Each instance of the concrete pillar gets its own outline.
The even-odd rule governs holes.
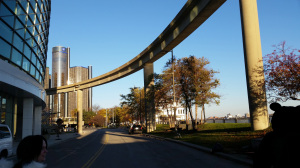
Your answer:
[[[80,134],[82,133],[82,129],[83,121],[82,123],[83,118],[82,103],[82,90],[77,90],[77,112],[78,110],[77,117],[77,125],[78,133]]]
[[[64,98],[64,117],[66,118],[70,116],[68,112],[68,100],[69,94],[68,93],[64,93],[65,97]]]
[[[256,82],[260,80],[264,80],[263,69],[263,64],[259,61],[262,60],[261,42],[260,39],[259,23],[258,18],[257,5],[256,0],[240,0],[240,5],[243,39],[244,53],[246,72],[248,95],[249,107],[251,119],[252,127],[253,130],[261,130],[267,128],[269,125],[268,118],[267,103],[266,98],[265,87],[258,86]]]
[[[153,94],[149,100],[149,97],[145,99],[145,103],[146,123],[147,133],[152,131],[156,130],[155,113],[154,95]],[[147,97],[146,95],[147,93],[150,89],[153,84],[154,86],[154,81],[153,72],[154,74],[153,67],[153,63],[147,63],[144,67],[144,91],[145,97]]]
[[[33,126],[34,126],[33,130],[33,134],[36,135],[41,135],[41,129],[42,121],[41,123],[42,117],[42,106],[36,106],[34,110],[34,122]]]
[[[13,131],[13,136],[17,135],[16,134],[17,126],[17,112],[18,108],[17,110],[18,105],[18,103],[17,105],[18,99],[16,98],[14,98],[14,106],[13,121],[14,124],[13,125],[13,130],[10,131]]]
[[[33,134],[33,111],[34,103],[33,98],[27,98],[23,99],[23,123],[22,128],[23,126],[22,133],[22,140],[25,137]]]

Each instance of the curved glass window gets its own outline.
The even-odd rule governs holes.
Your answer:
[[[12,15],[10,11],[7,9],[5,5],[1,4],[0,5],[0,10],[1,8],[0,13],[0,17],[5,16],[7,16]]]
[[[13,11],[15,10],[16,2],[17,1],[8,0],[4,0],[7,6]]]
[[[22,67],[25,71],[29,72],[29,68],[30,64],[29,60],[25,57],[23,57],[23,60]]]
[[[2,56],[8,59],[10,59],[11,47],[11,46],[1,39],[0,40],[0,56]]]
[[[16,30],[24,27],[21,22],[20,23],[18,19],[16,19],[15,22],[15,27],[14,27]]]
[[[24,44],[21,38],[16,34],[14,36],[14,40],[13,44],[18,50],[22,52],[23,50],[23,44]]]
[[[1,37],[8,41],[9,42],[11,42],[12,38],[12,34],[13,34],[12,30],[5,24],[1,21],[0,22],[0,27]]]
[[[31,76],[35,78],[39,83],[43,85],[45,71],[46,65],[48,39],[49,31],[50,13],[51,8],[49,0],[16,0],[0,0],[0,58],[8,60],[8,62],[18,66],[26,72]]]
[[[13,27],[14,23],[14,16],[6,16],[4,17],[4,16],[0,18],[5,22],[7,23],[5,24],[7,24],[11,27]]]
[[[30,74],[35,77],[35,67],[31,64],[30,70]]]
[[[11,61],[18,65],[19,66],[21,66],[22,56],[17,50],[13,49],[12,53],[12,57]]]

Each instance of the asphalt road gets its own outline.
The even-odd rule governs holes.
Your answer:
[[[125,130],[119,129],[99,129],[93,133],[80,139],[78,138],[74,138],[53,146],[48,149],[47,159],[46,163],[48,168],[56,167],[57,168],[66,168],[70,167],[75,168],[120,168],[118,167],[127,168],[134,168],[139,167],[148,168],[165,168],[170,167],[174,168],[179,167],[183,168],[196,167],[204,167],[202,168],[211,167],[228,167],[232,168],[239,167],[248,167],[243,165],[215,156],[178,144],[166,141],[146,137],[139,135],[129,135]]]

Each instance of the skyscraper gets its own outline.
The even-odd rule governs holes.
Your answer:
[[[70,78],[70,83],[75,83],[90,79],[91,77],[91,66],[88,68],[77,66],[75,67],[71,67],[70,69],[69,80]],[[82,105],[82,109],[85,111],[87,111],[93,107],[91,107],[92,101],[92,93],[91,89],[84,89],[82,95],[83,96],[82,101],[83,99]],[[75,116],[71,113],[77,108],[77,95],[75,92],[72,92],[68,93],[68,105],[69,117],[73,117]]]
[[[70,68],[70,48],[59,46],[52,48],[52,68],[51,87],[57,87],[72,84],[86,80],[92,78],[92,68],[90,65],[88,68],[77,66]],[[49,106],[53,113],[56,114],[55,118],[61,118],[65,119],[69,118],[78,118],[74,113],[77,106],[77,96],[75,92],[70,92],[68,93],[57,94],[49,96],[49,100],[46,105]],[[84,89],[83,92],[83,102],[82,106],[84,110],[88,110],[92,108],[92,89]]]
[[[69,72],[69,64],[70,48],[63,47],[59,46],[52,48],[52,87],[56,87],[63,86],[68,84]],[[57,113],[57,117],[61,118],[62,117],[66,117],[67,110],[66,107],[67,94],[62,93],[64,94],[55,94],[53,97],[53,107],[52,112]]]
[[[42,110],[45,106],[45,96],[44,83],[47,55],[51,5],[51,0],[26,0],[21,1],[5,0],[1,0],[0,3],[0,103],[0,122],[9,126],[17,139],[34,134],[41,134],[41,114]]]

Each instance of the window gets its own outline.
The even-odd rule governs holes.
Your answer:
[[[15,29],[19,29],[25,27],[18,21],[20,20],[16,19],[15,24]]]
[[[1,55],[9,59],[10,59],[11,46],[1,39],[0,40],[0,55]]]
[[[27,13],[28,11],[27,5],[29,3],[26,1],[19,1],[19,4],[20,2],[23,8],[24,8]]]
[[[31,58],[31,62],[35,65],[36,65],[36,56],[33,52]]]
[[[12,40],[12,34],[13,34],[11,29],[5,24],[1,21],[0,22],[0,27],[1,37],[2,37],[9,42],[13,41]]]
[[[35,67],[31,64],[30,70],[30,74],[35,77]]]
[[[29,68],[30,64],[29,60],[24,57],[23,58],[23,63],[22,67],[25,71],[29,72]]]
[[[1,17],[1,19],[5,20],[3,21],[5,22],[11,27],[13,27],[14,23],[14,16],[9,16],[5,17]]]
[[[6,5],[13,11],[15,10],[16,5],[16,1],[5,1]]]
[[[17,30],[17,32],[23,40],[25,32],[25,29],[21,29]]]
[[[0,4],[0,10],[1,8],[0,13],[1,18],[3,16],[9,16],[13,14],[2,4]]]
[[[6,110],[6,99],[2,97],[0,97],[0,124],[5,124]]]
[[[14,36],[14,40],[13,44],[19,51],[23,52],[23,44],[24,44],[21,38],[16,34]]]
[[[17,50],[13,49],[12,56],[12,57],[11,61],[20,66],[21,66],[22,56]]]
[[[25,44],[24,50],[24,54],[29,60],[31,57],[31,52],[30,48],[26,45]]]

